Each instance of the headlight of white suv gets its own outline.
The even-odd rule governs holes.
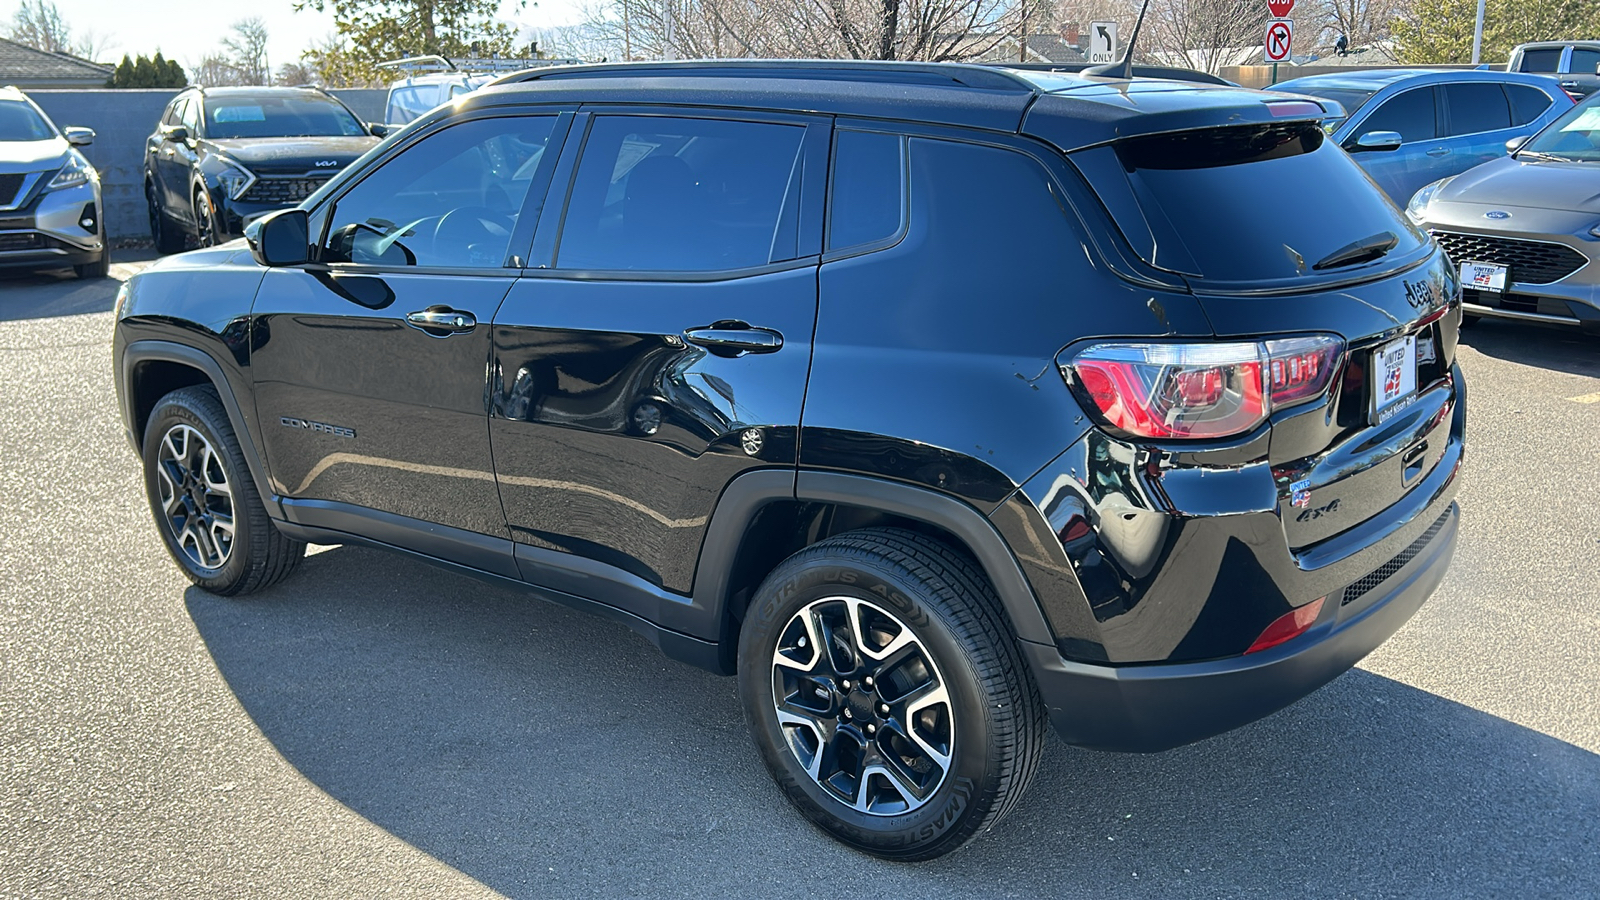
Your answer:
[[[52,190],[75,187],[98,179],[98,174],[94,168],[82,154],[75,150],[69,152],[66,162],[46,186],[46,190]]]
[[[1406,214],[1415,224],[1421,224],[1424,219],[1423,212],[1441,187],[1450,178],[1444,178],[1426,185],[1417,191],[1410,200],[1406,208]]]

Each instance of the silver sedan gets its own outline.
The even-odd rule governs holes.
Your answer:
[[[1489,316],[1573,325],[1600,335],[1600,96],[1599,92],[1575,106],[1527,141],[1510,141],[1511,154],[1425,186],[1413,196],[1406,211],[1413,221],[1430,231],[1460,270],[1466,316]]]

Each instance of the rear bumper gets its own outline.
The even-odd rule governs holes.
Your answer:
[[[1192,663],[1119,666],[1093,665],[1063,659],[1054,646],[1022,642],[1057,730],[1068,743],[1089,748],[1133,752],[1154,752],[1197,741],[1248,723],[1287,706],[1339,676],[1383,642],[1410,619],[1440,583],[1452,557],[1458,533],[1459,509],[1450,503],[1423,548],[1381,582],[1348,603],[1340,603],[1340,594],[1330,595],[1318,621],[1304,634],[1276,647],[1251,655]]]

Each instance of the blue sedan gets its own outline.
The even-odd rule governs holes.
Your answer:
[[[1334,140],[1344,147],[1397,205],[1404,207],[1416,189],[1506,154],[1505,142],[1535,133],[1571,107],[1573,102],[1554,79],[1546,76],[1479,70],[1388,69],[1309,76],[1278,83],[1269,89],[1339,101],[1347,117],[1326,123]]]

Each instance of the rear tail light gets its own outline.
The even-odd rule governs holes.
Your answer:
[[[1275,410],[1323,395],[1340,360],[1344,344],[1338,337],[1321,335],[1245,343],[1109,343],[1092,345],[1077,353],[1062,370],[1084,400],[1108,425],[1133,436],[1154,439],[1219,438],[1245,433],[1261,424]]]
[[[1326,599],[1323,597],[1301,606],[1280,617],[1267,627],[1244,653],[1249,654],[1270,648],[1288,641],[1302,634],[1314,624]]]

